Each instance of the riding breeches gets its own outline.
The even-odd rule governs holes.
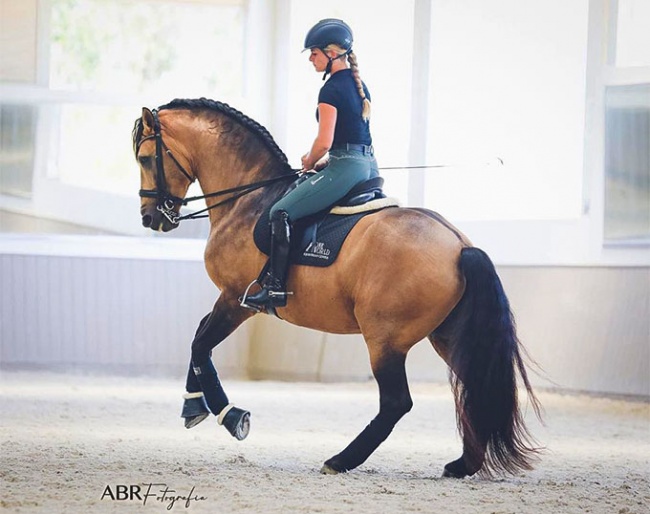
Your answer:
[[[316,213],[334,205],[356,185],[371,178],[378,176],[377,163],[373,155],[354,150],[337,149],[331,151],[328,166],[300,184],[293,190],[273,205],[270,213],[272,218],[275,212],[282,210],[287,212],[291,222]]]

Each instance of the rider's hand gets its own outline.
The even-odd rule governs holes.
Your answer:
[[[309,163],[309,153],[307,153],[301,157],[302,169],[302,171],[306,171],[312,169],[311,165]]]

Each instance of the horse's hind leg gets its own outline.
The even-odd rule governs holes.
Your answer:
[[[230,404],[211,359],[211,350],[228,336],[246,319],[252,315],[239,307],[237,301],[229,301],[223,294],[217,301],[211,313],[204,317],[199,326],[192,344],[192,358],[186,384],[187,391],[182,415],[186,420],[186,427],[191,428],[207,417],[209,412],[217,415],[219,424],[223,424],[233,436],[240,440],[245,438],[248,434],[250,413]]]
[[[375,355],[371,348],[371,362],[373,373],[378,383],[380,395],[380,409],[378,414],[370,423],[342,452],[326,461],[321,470],[323,474],[333,474],[350,470],[362,464],[389,435],[397,422],[411,409],[413,404],[408,386],[405,368],[405,354],[388,352],[382,352],[380,347]]]
[[[456,374],[451,364],[451,351],[450,340],[441,335],[431,334],[429,339],[434,349],[443,360],[450,366],[451,374],[450,379],[456,402],[458,428],[463,440],[463,453],[459,458],[445,465],[442,476],[449,478],[462,478],[473,475],[482,467],[486,450],[486,444],[479,442],[473,431],[468,419],[463,413],[461,405],[459,403],[459,378]]]

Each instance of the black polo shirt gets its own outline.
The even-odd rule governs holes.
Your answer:
[[[363,101],[359,95],[352,73],[351,69],[343,69],[330,76],[319,92],[318,102],[334,106],[337,110],[337,115],[333,145],[351,143],[369,145],[373,144],[369,127],[369,122],[362,120],[362,107]],[[363,87],[366,97],[370,100],[370,94],[364,82]]]

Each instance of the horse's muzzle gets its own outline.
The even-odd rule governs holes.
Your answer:
[[[157,209],[155,205],[152,205],[141,208],[142,224],[145,228],[149,228],[155,231],[168,232],[178,227],[178,223],[174,223],[166,216],[161,211]]]

